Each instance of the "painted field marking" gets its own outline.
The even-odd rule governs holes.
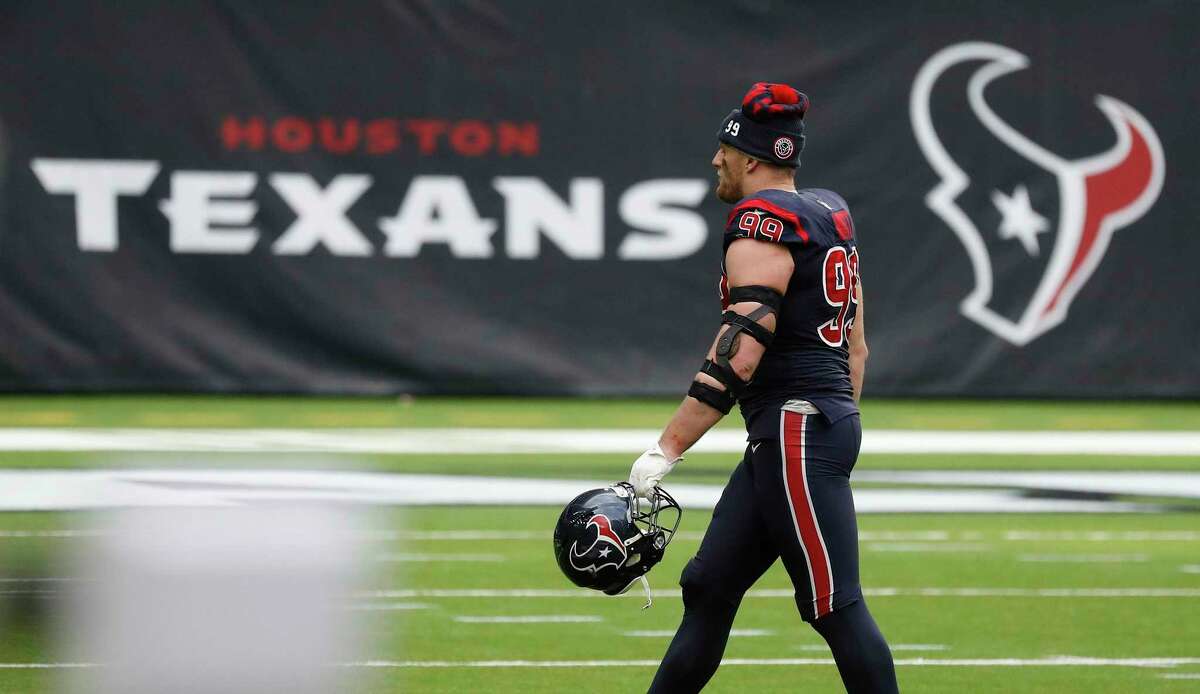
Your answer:
[[[500,554],[478,553],[381,553],[375,556],[378,562],[405,563],[428,563],[451,562],[502,562],[507,561],[507,557]]]
[[[518,530],[510,531],[488,530],[415,531],[399,530],[401,531],[380,531],[369,534],[369,539],[382,540],[427,541],[454,541],[507,542],[516,540],[527,541],[540,541],[547,542],[552,540],[553,532],[546,530]],[[700,541],[704,533],[700,531],[678,531],[674,536],[674,540]]]
[[[1162,679],[1176,680],[1200,680],[1200,673],[1167,673],[1159,675]]]
[[[135,507],[243,506],[250,503],[311,502],[412,506],[451,505],[537,505],[559,507],[584,489],[603,486],[611,481],[385,473],[328,470],[240,469],[178,469],[0,470],[0,511],[78,510]],[[946,472],[936,488],[867,488],[856,491],[855,500],[858,513],[950,512],[961,513],[1126,513],[1160,511],[1162,505],[1113,500],[1106,496],[1108,488],[1120,488],[1121,494],[1200,499],[1200,474],[1139,473],[1134,475],[1118,473],[1002,473],[1009,476],[980,484],[997,488],[974,489],[972,480]],[[687,509],[712,509],[722,493],[720,484],[681,484],[671,486],[672,495]],[[1053,491],[1060,495],[1029,495],[1031,489]],[[1080,493],[1100,494],[1103,498],[1077,498]]]
[[[523,616],[455,616],[453,621],[463,623],[494,623],[509,624],[560,623],[594,623],[603,621],[603,617],[591,615],[525,615]]]
[[[992,551],[992,545],[980,543],[922,542],[875,542],[864,545],[866,550],[876,552],[919,553],[946,552],[951,553],[970,553]]]
[[[370,534],[371,539],[394,540],[431,541],[501,541],[524,540],[551,540],[552,532],[543,530],[539,531],[531,530],[514,530],[508,531],[496,530],[468,529],[466,530],[417,531],[402,530],[396,531],[379,531]]]
[[[1004,539],[1011,541],[1078,541],[1099,542],[1122,541],[1140,542],[1149,541],[1180,541],[1187,542],[1200,541],[1200,531],[1181,530],[1167,531],[1015,531],[1005,531]]]
[[[676,632],[673,630],[634,630],[622,632],[623,636],[632,637],[655,638],[669,638],[674,636]],[[763,629],[731,629],[729,633],[729,637],[758,637],[774,635],[775,631]]]
[[[1187,565],[1183,565],[1180,567],[1180,571],[1191,574],[1200,574],[1200,564],[1189,564]]]
[[[369,602],[365,603],[350,604],[347,609],[357,611],[401,611],[431,609],[433,606],[427,603],[397,602]]]
[[[949,649],[949,646],[942,644],[889,644],[890,650],[894,652],[899,651],[944,651]],[[827,644],[811,644],[809,645],[798,646],[799,650],[812,651],[829,652],[829,648]]]
[[[998,538],[990,538],[980,531],[913,530],[909,531],[859,531],[859,542],[969,542],[996,539],[1009,542],[1032,541],[1065,541],[1098,542],[1126,541],[1133,542],[1187,542],[1200,541],[1200,531],[1177,530],[1173,531],[1006,531]],[[474,529],[427,531],[402,530],[394,531],[373,531],[367,535],[368,539],[381,540],[441,541],[550,541],[553,532],[545,530],[515,530],[509,531]],[[699,541],[704,536],[702,531],[680,531],[675,536],[676,540]],[[0,531],[0,537],[4,537],[6,531]]]
[[[895,589],[884,588],[875,590],[865,589],[864,594],[883,596],[893,595],[898,596],[912,595],[926,597],[1035,597],[1076,598],[1150,598],[1173,597],[1200,597],[1200,589],[1182,588],[1049,588],[1033,589],[1011,588],[935,588]]]
[[[1200,588],[1045,588],[1039,589],[990,587],[986,588],[972,587],[951,588],[931,587],[911,588],[877,587],[862,589],[865,596],[884,597],[1029,597],[1076,598],[1200,598]],[[359,592],[356,597],[367,599],[459,598],[610,598],[600,592],[581,589],[392,589]],[[756,589],[746,593],[746,598],[794,598],[794,589]],[[681,597],[681,589],[655,589],[655,597]],[[642,597],[630,594],[622,597]]]
[[[1097,658],[1067,655],[1041,658],[998,658],[950,659],[918,658],[896,659],[894,665],[906,667],[1122,667],[1159,669],[1200,664],[1200,658]],[[659,660],[644,659],[640,660],[488,660],[466,661],[406,661],[372,660],[341,663],[341,667],[358,668],[562,668],[585,667],[659,667]],[[831,658],[728,658],[721,661],[721,666],[833,666],[836,662]],[[0,663],[0,669],[66,669],[99,667],[97,663],[75,662],[57,663]],[[1168,679],[1200,679],[1200,673],[1167,673],[1159,676]]]
[[[77,662],[65,662],[61,663],[0,663],[0,669],[62,669],[91,668],[98,667],[97,663]]]
[[[1149,561],[1149,556],[1144,554],[1024,554],[1018,556],[1018,561],[1032,563],[1137,563]]]
[[[399,454],[453,454],[618,453],[637,454],[661,432],[650,429],[529,429],[507,428],[378,429],[64,428],[0,428],[0,451],[96,451],[289,453],[294,452]],[[962,431],[869,429],[863,433],[862,452],[866,454],[1043,454],[1177,456],[1200,456],[1200,433],[1173,431]],[[741,453],[746,447],[745,433],[734,429],[709,431],[692,449],[695,453]]]
[[[891,542],[915,541],[924,542],[937,542],[950,541],[952,537],[949,531],[939,530],[929,531],[859,531],[859,538],[860,542],[870,541]]]
[[[36,531],[20,530],[0,530],[0,538],[63,538],[86,537],[96,537],[102,535],[99,531],[85,530],[40,530]]]
[[[1163,668],[1200,664],[1200,658],[1097,658],[1065,655],[1040,658],[998,658],[946,659],[924,658],[895,659],[895,666],[924,667],[1106,667]],[[584,667],[658,667],[660,660],[494,660],[472,661],[399,661],[375,660],[344,663],[346,667],[380,668],[561,668]],[[721,666],[824,666],[835,665],[833,658],[728,658],[721,661]]]
[[[1042,541],[1105,542],[1200,542],[1200,531],[1179,530],[1171,531],[1027,531],[1013,530],[1005,532],[997,539],[1008,542]],[[433,531],[399,530],[379,530],[363,533],[363,539],[375,541],[456,541],[499,542],[520,541],[551,541],[553,532],[546,530],[500,530],[464,529]],[[911,531],[859,531],[860,542],[967,542],[992,539],[977,531],[952,532],[943,530],[915,530]],[[0,530],[0,539],[13,538],[64,538],[97,537],[104,535],[102,531],[83,529],[44,530]],[[704,533],[700,531],[680,531],[675,536],[675,540],[700,541]]]

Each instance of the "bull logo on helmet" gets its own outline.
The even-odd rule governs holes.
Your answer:
[[[1064,321],[1070,305],[1102,259],[1114,232],[1135,222],[1151,208],[1162,187],[1165,157],[1157,134],[1144,117],[1127,104],[1109,96],[1097,95],[1094,103],[1111,124],[1116,142],[1105,152],[1078,159],[1067,159],[1042,147],[1001,119],[985,100],[984,90],[995,79],[1027,67],[1030,61],[1023,54],[998,44],[971,42],[952,45],[933,55],[917,72],[910,99],[910,113],[917,142],[941,180],[925,197],[926,204],[952,229],[966,249],[975,277],[975,287],[961,303],[962,314],[1014,345],[1023,346]],[[952,158],[931,114],[935,88],[946,73],[963,63],[982,63],[969,77],[966,88],[970,109],[976,119],[1002,146],[1032,166],[1024,180],[1009,180],[999,187],[983,189]],[[959,203],[977,214],[999,212],[999,225],[978,225]],[[1041,214],[1033,206],[1036,199],[1045,211],[1057,198],[1056,222]],[[1013,279],[1031,264],[1039,271],[1024,270],[1028,286],[1014,290]],[[958,145],[964,141],[960,133],[954,133]],[[1031,188],[1042,195],[1030,196]]]
[[[584,551],[578,551],[578,542],[572,543],[569,554],[569,562],[573,568],[594,574],[607,567],[621,568],[627,558],[627,552],[624,543],[612,528],[610,519],[602,514],[595,514],[588,521],[585,527],[596,527],[597,537]]]

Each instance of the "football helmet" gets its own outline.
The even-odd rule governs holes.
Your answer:
[[[609,487],[590,490],[579,495],[566,506],[558,519],[553,538],[556,559],[562,572],[576,585],[601,591],[608,595],[618,595],[625,592],[661,560],[678,527],[682,512],[675,500],[661,488],[655,487],[647,500],[638,498],[629,482],[620,482]],[[666,524],[659,520],[665,511]]]

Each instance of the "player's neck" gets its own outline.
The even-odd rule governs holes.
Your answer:
[[[748,181],[744,189],[745,197],[750,197],[759,193],[765,190],[778,190],[795,193],[797,190],[793,181],[775,180],[769,180],[752,184]]]

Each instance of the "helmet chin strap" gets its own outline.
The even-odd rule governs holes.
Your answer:
[[[646,597],[646,602],[641,609],[645,610],[652,606],[652,598],[651,591],[648,580],[644,574],[639,579],[644,589]]]

